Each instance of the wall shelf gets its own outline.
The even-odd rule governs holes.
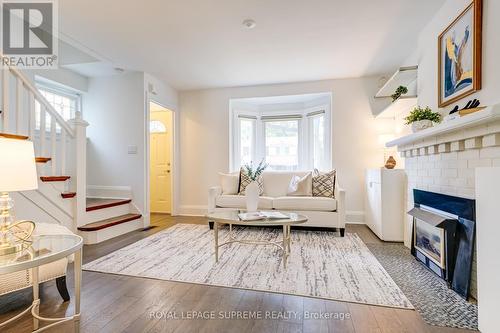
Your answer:
[[[405,146],[430,138],[453,132],[459,131],[476,126],[485,124],[500,119],[500,104],[491,106],[481,111],[458,118],[435,126],[391,141],[386,143],[386,147]]]
[[[418,103],[417,96],[403,96],[394,102],[393,102],[386,108],[376,116],[376,118],[385,119],[394,119],[400,114],[405,113],[410,110],[416,107]]]
[[[391,97],[399,86],[403,86],[407,87],[409,91],[406,96],[410,96],[417,97],[417,91],[416,86],[417,80],[418,66],[410,66],[406,67],[402,67],[398,69],[376,94],[374,98],[386,98]]]

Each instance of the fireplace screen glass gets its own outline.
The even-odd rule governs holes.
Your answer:
[[[444,269],[445,267],[444,250],[444,230],[433,226],[423,221],[416,219],[415,228],[415,248],[424,254],[435,263],[439,266]]]

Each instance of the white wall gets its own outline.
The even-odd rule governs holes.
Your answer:
[[[438,98],[437,93],[438,85],[437,81],[438,61],[438,35],[470,4],[470,0],[448,0],[436,14],[419,36],[418,47],[411,57],[405,63],[405,65],[419,65],[418,76],[418,101],[421,106],[430,106],[433,110],[438,110]],[[499,92],[500,86],[500,63],[497,58],[500,53],[500,39],[498,35],[500,28],[500,20],[498,20],[498,13],[500,13],[500,1],[494,0],[484,0],[483,17],[483,71],[482,90],[457,102],[463,107],[468,100],[475,98],[479,99],[483,105],[492,105],[500,102],[500,96]],[[440,110],[444,113],[448,113],[455,105],[451,105],[445,109]]]
[[[131,186],[134,203],[145,216],[145,224],[149,223],[148,215],[149,209],[146,196],[146,161],[147,155],[146,146],[147,96],[148,82],[154,82],[155,88],[159,102],[168,107],[176,107],[177,101],[176,92],[167,85],[160,82],[150,75],[140,72],[130,72],[109,77],[93,78],[89,79],[89,87],[84,102],[84,119],[90,124],[87,130],[88,141],[87,172],[87,184],[101,186]],[[137,154],[128,154],[128,146],[137,146]]]
[[[187,214],[204,214],[207,204],[207,189],[211,186],[219,184],[217,172],[229,170],[229,100],[233,98],[276,96],[325,92],[331,92],[333,96],[332,113],[332,165],[337,169],[340,183],[347,191],[347,208],[349,221],[362,220],[364,188],[363,189],[364,168],[383,166],[380,148],[377,139],[378,125],[372,114],[374,108],[379,107],[382,102],[373,99],[378,83],[378,78],[331,80],[301,83],[203,90],[180,93],[179,101],[180,113],[180,147],[181,151],[180,180],[181,185],[180,212]]]
[[[84,109],[85,120],[90,124],[87,130],[88,143],[87,154],[87,184],[103,186],[131,186],[135,203],[143,213],[145,205],[143,192],[144,156],[144,139],[145,135],[144,126],[144,74],[137,72],[133,72],[114,76],[90,79],[88,92],[84,100],[85,111]],[[137,146],[137,154],[128,154],[129,145]]]

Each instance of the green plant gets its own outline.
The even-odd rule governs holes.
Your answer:
[[[252,164],[246,164],[244,165],[244,169],[248,177],[254,181],[258,180],[257,179],[268,166],[268,164],[264,162],[264,159],[262,159],[258,166],[254,169]]]
[[[401,96],[407,93],[408,93],[408,88],[404,86],[399,86],[396,90],[394,94],[391,95],[393,102],[400,98]]]
[[[424,109],[420,107],[416,107],[407,117],[405,117],[406,124],[408,125],[414,122],[422,120],[429,120],[436,123],[440,123],[442,118],[441,114],[437,112],[433,112],[428,106]]]

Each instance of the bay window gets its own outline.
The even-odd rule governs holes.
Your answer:
[[[262,112],[252,111],[232,110],[231,123],[231,171],[237,171],[241,166],[252,162],[256,164],[264,159],[269,165],[269,170],[283,171],[310,170],[316,168],[320,170],[331,170],[331,138],[330,111],[328,106],[323,106],[298,111],[270,111]]]

